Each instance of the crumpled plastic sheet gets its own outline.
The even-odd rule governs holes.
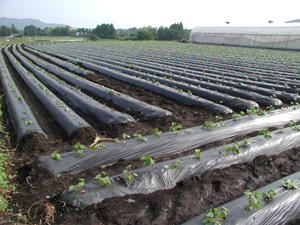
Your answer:
[[[27,47],[24,48],[28,50],[29,50],[36,54],[45,58],[63,67],[68,69],[68,70],[78,74],[87,75],[93,74],[93,72],[85,70],[81,68],[79,68],[71,63],[67,62],[61,60],[50,56],[46,54],[44,54],[38,51],[31,49]],[[19,45],[18,46],[19,48]]]
[[[138,78],[106,68],[83,61],[75,59],[75,62],[73,58],[74,63],[80,64],[90,69],[98,71],[107,75],[126,82],[154,91],[157,93],[160,93],[166,96],[179,101],[186,105],[198,105],[203,107],[207,109],[211,109],[215,110],[219,112],[228,114],[234,112],[230,108],[220,105],[208,100],[201,98],[195,98],[195,96],[190,96],[186,93],[180,93],[172,88],[166,86],[161,84],[154,84]],[[64,57],[70,61],[69,57]],[[50,52],[46,52],[50,54]]]
[[[260,199],[263,202],[259,210],[255,209],[251,211],[244,210],[248,200],[247,196],[243,196],[237,199],[226,204],[222,205],[222,207],[226,207],[229,211],[226,219],[221,221],[221,225],[229,225],[244,224],[250,225],[275,224],[285,224],[294,219],[300,216],[300,189],[294,190],[288,190],[282,187],[282,182],[278,180],[257,190],[261,193],[271,189],[277,190],[279,193],[279,195],[274,196],[272,200],[263,200],[262,196]],[[184,225],[198,225],[203,224],[206,214],[206,212],[184,223]],[[286,179],[290,179],[297,183],[300,187],[300,171],[291,175],[283,178]],[[221,210],[221,206],[217,208],[220,213]]]
[[[155,164],[156,169],[150,166],[145,167],[131,171],[137,174],[136,176],[129,181],[126,180],[125,175],[120,174],[110,177],[111,186],[99,187],[97,180],[85,184],[81,189],[87,192],[83,194],[77,190],[73,193],[74,191],[65,190],[62,195],[62,200],[75,207],[85,207],[100,202],[106,198],[138,193],[147,194],[159,190],[173,188],[179,181],[190,178],[192,176],[199,175],[208,170],[219,169],[227,167],[234,164],[251,161],[256,157],[260,155],[272,155],[277,154],[289,149],[300,145],[300,132],[298,132],[289,127],[284,129],[282,134],[277,131],[271,132],[272,138],[267,140],[264,136],[259,136],[247,139],[251,143],[245,147],[240,147],[240,154],[230,153],[225,157],[214,149],[212,149],[202,152],[202,158],[198,159],[194,159],[189,155],[184,157],[180,157],[184,163],[178,163],[179,168],[176,172],[163,166],[168,165],[174,165],[174,159]],[[113,178],[118,176],[123,178],[127,185],[127,187],[122,186],[115,183]],[[218,150],[224,150],[221,145]],[[242,145],[242,140],[239,144]]]
[[[42,82],[50,89],[60,94],[61,98],[68,102],[75,107],[81,109],[85,114],[94,116],[98,121],[109,125],[116,124],[135,122],[134,118],[127,114],[122,113],[117,111],[112,111],[109,107],[105,107],[88,96],[83,93],[71,88],[70,86],[65,83],[59,83],[55,78],[45,74],[41,70],[40,72],[36,66],[30,65],[14,48],[13,50],[14,55],[24,64],[24,66],[28,69],[33,72],[39,79]]]
[[[227,138],[233,138],[252,132],[272,127],[278,127],[286,125],[292,120],[297,122],[300,121],[300,109],[295,110],[290,108],[283,111],[275,110],[273,114],[268,114],[262,117],[258,116],[253,117],[245,116],[241,117],[240,121],[235,121],[231,120],[223,121],[226,125],[225,127],[220,126],[213,130],[207,129],[202,129],[202,126],[190,128],[191,133],[182,133],[182,129],[178,135],[173,132],[162,133],[160,137],[158,138],[153,135],[146,137],[148,141],[144,142],[134,138],[127,140],[125,146],[122,142],[114,143],[109,143],[105,145],[105,149],[98,148],[94,151],[90,151],[89,149],[84,150],[84,154],[80,156],[72,152],[65,153],[61,154],[65,160],[59,161],[55,160],[49,156],[42,156],[38,158],[36,162],[38,165],[48,169],[52,173],[56,176],[59,176],[66,173],[72,173],[72,174],[97,166],[103,166],[115,163],[120,159],[129,159],[138,158],[144,155],[160,156],[170,154],[176,153],[191,149],[207,144]]]
[[[2,87],[5,93],[5,98],[9,113],[11,121],[13,125],[17,135],[17,142],[20,142],[25,135],[32,132],[37,132],[43,134],[47,139],[46,135],[40,126],[34,115],[24,99],[21,94],[19,90],[15,84],[6,66],[2,53],[2,48],[0,48],[0,53],[1,57],[0,60],[4,64],[4,68],[0,67],[0,76]],[[32,121],[32,123],[27,125],[23,124],[27,121]],[[25,116],[25,119],[22,120],[22,116]],[[26,131],[27,128],[30,128],[30,130]],[[14,92],[10,91],[14,88]],[[19,97],[21,99],[18,99],[18,95]]]
[[[90,127],[90,125],[73,111],[74,110],[65,111],[65,107],[60,107],[56,104],[61,102],[61,100],[55,96],[52,92],[48,91],[49,95],[48,96],[44,90],[49,90],[43,85],[32,75],[25,74],[26,70],[20,64],[15,62],[16,59],[5,49],[5,52],[13,66],[17,71],[21,77],[28,86],[53,117],[61,126],[68,136],[70,136],[78,129],[84,127]],[[78,121],[81,121],[81,125],[80,125]],[[72,113],[72,116],[69,114]]]
[[[37,59],[31,55],[25,52],[19,47],[19,51],[25,56],[36,63],[38,65],[46,69],[57,76],[67,81],[73,85],[78,87],[82,90],[87,91],[99,97],[104,98],[108,100],[112,100],[115,105],[122,107],[122,108],[140,112],[143,115],[148,118],[162,117],[172,115],[170,111],[162,109],[158,107],[146,103],[130,97],[114,90],[95,83],[74,75],[70,73],[59,70],[52,66],[42,62]],[[111,90],[114,93],[110,93]]]

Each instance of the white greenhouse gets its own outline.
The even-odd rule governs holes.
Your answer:
[[[218,27],[196,27],[191,31],[189,39],[189,43],[213,44],[222,45],[238,46],[251,47],[266,48],[277,49],[296,50],[300,50],[300,26],[289,26],[255,27],[240,27],[220,26]]]

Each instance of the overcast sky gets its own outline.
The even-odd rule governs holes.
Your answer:
[[[300,19],[300,13],[299,8],[300,4],[300,0],[287,0],[283,1],[279,0],[206,0],[153,0],[149,1],[135,0],[0,0],[0,17],[19,18],[17,19],[28,18],[37,19],[47,23],[59,23],[69,25],[75,28],[83,27],[88,28],[95,28],[97,24],[108,23],[113,23],[115,28],[122,28],[141,27],[151,25],[152,27],[169,26],[173,23],[183,22],[184,28],[192,29],[197,26],[226,25],[225,21],[229,21],[231,25],[258,25],[262,26],[275,25],[280,25],[287,21]],[[273,24],[268,23],[269,20],[274,20]]]

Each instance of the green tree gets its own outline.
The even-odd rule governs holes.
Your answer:
[[[25,27],[23,32],[24,36],[36,36],[38,34],[38,30],[37,29],[34,25],[29,25],[31,26],[25,26]]]
[[[154,39],[152,33],[149,31],[145,29],[139,29],[136,34],[137,39],[140,40],[149,40]]]
[[[116,39],[118,38],[118,34],[113,25],[114,24],[100,24],[102,25],[97,25],[97,27],[96,28],[92,30],[92,34],[93,34],[99,37],[99,38],[108,39]]]
[[[0,27],[0,36],[4,36],[2,37],[8,36],[12,34],[12,29],[9,27],[7,27],[3,25]]]

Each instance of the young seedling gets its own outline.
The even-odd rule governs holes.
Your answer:
[[[243,140],[243,142],[241,146],[241,147],[244,146],[250,145],[250,142],[247,140]]]
[[[157,128],[156,127],[153,131],[153,132],[156,137],[160,137],[160,136],[162,132],[157,130],[159,129]]]
[[[232,115],[232,119],[235,121],[239,121],[241,116],[239,113],[235,113]]]
[[[142,141],[147,142],[147,138],[145,138],[141,135],[143,134],[139,134],[135,133],[133,136],[138,138],[138,139]]]
[[[174,131],[175,134],[179,134],[179,133],[178,129],[182,128],[182,126],[179,122],[176,126],[176,123],[174,122],[172,122],[172,126],[170,128],[169,126],[169,131]]]
[[[85,184],[84,179],[80,178],[79,180],[80,182],[76,185],[71,185],[69,188],[69,190],[70,192],[76,188],[78,189],[78,191],[82,192],[80,193],[85,193],[85,191],[80,191],[82,186]]]
[[[205,121],[202,127],[202,128],[211,129],[211,130],[215,129],[218,125],[218,123],[215,123],[211,121]]]
[[[147,164],[153,167],[153,169],[154,167],[155,169],[154,164],[155,163],[152,157],[150,156],[152,155],[145,156],[144,154],[140,159],[140,161],[144,161],[143,164],[143,166],[146,166]]]
[[[58,154],[58,150],[55,151],[49,156],[55,159],[56,160],[62,160],[61,154]]]
[[[84,145],[81,145],[80,142],[77,142],[74,147],[74,149],[75,147],[74,152],[80,154],[78,155],[83,155],[83,149],[84,149],[88,148]]]
[[[299,133],[300,129],[300,126],[296,126],[296,122],[293,120],[291,120],[288,124],[292,129],[298,131]]]
[[[228,209],[224,207],[221,207],[221,211],[223,212],[219,212],[218,213],[217,208],[207,210],[206,212],[206,216],[203,222],[204,222],[205,225],[210,225],[212,222],[215,225],[220,225],[220,222],[218,221],[224,220],[226,216],[228,213]]]
[[[178,170],[179,169],[178,164],[178,163],[182,163],[182,159],[178,160],[179,159],[175,159],[175,161],[174,165],[171,166],[169,165],[164,166],[165,168],[172,169],[174,172]]]
[[[132,165],[128,165],[124,171],[123,170],[122,174],[125,174],[127,181],[129,181],[135,176],[139,176],[137,174],[132,172],[131,169]]]
[[[265,109],[269,109],[268,110],[269,113],[273,113],[273,112],[275,109],[273,105],[271,105]]]
[[[298,185],[293,181],[289,179],[280,179],[280,182],[281,180],[283,185],[286,189],[290,190],[294,190],[298,189]]]
[[[245,191],[244,194],[247,195],[248,199],[248,205],[246,205],[245,209],[249,211],[253,210],[254,208],[259,209],[262,203],[261,202],[258,198],[259,195],[261,195],[260,192],[256,191],[255,190],[253,194],[249,189]]]
[[[125,140],[131,137],[125,133],[123,133],[123,139],[121,140],[125,146],[126,142]]]
[[[265,198],[263,199],[270,200],[275,196],[279,194],[276,190],[272,189],[267,190],[266,192],[262,192],[262,196]]]
[[[270,139],[273,137],[270,135],[270,131],[266,130],[259,130],[259,134],[257,135],[263,135],[266,139]]]
[[[32,121],[27,121],[23,124],[26,125],[24,126],[32,124],[34,122]]]
[[[100,187],[104,185],[111,185],[111,184],[110,180],[108,176],[104,176],[106,175],[106,173],[102,171],[100,174],[96,175],[97,176],[93,179],[98,179],[99,184],[99,188]]]
[[[198,149],[193,150],[195,151],[195,156],[192,156],[192,158],[198,159],[202,157],[201,153],[199,152],[202,150]]]

